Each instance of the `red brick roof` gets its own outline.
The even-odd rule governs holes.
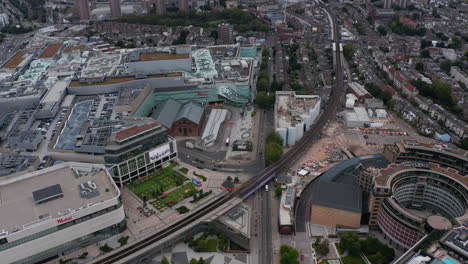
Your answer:
[[[402,77],[401,76],[401,75],[397,73],[397,74],[394,75],[394,77],[397,81],[401,83],[405,82],[404,78]]]
[[[116,136],[115,136],[118,141],[122,141],[123,140],[141,133],[156,127],[160,126],[160,124],[158,123],[151,123],[153,124],[149,124],[140,126],[133,126],[129,128],[123,130],[116,133]]]
[[[52,43],[54,44],[50,44],[41,54],[38,58],[50,58],[54,56],[57,52],[63,45],[62,43]]]
[[[391,86],[387,85],[383,87],[384,90],[390,92],[391,95],[395,95],[396,93],[396,92]]]
[[[417,89],[415,86],[410,83],[406,83],[404,86],[405,88],[412,92],[416,91]]]
[[[406,24],[413,26],[416,26],[417,24],[416,22],[406,17],[400,17],[400,22]]]

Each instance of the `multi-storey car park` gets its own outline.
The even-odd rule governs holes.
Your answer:
[[[119,233],[125,229],[126,223],[124,211],[120,196],[120,192],[104,165],[77,163],[70,162],[14,177],[5,176],[0,183],[0,221],[1,225],[0,242],[0,258],[2,263],[34,263],[57,257],[61,253],[89,245]]]

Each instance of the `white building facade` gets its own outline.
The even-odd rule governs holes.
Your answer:
[[[321,99],[315,95],[297,95],[293,92],[276,92],[275,115],[275,131],[280,135],[283,140],[283,146],[291,146],[297,143],[313,125],[320,113],[321,105]]]
[[[122,232],[126,227],[125,215],[120,196],[120,192],[104,166],[80,163],[65,163],[5,180],[0,183],[4,200],[0,209],[0,218],[2,225],[2,233],[0,233],[0,258],[2,263],[32,263],[59,256],[62,252],[75,250]],[[44,198],[37,201],[38,197]]]

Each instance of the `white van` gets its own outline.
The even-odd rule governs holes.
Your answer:
[[[268,192],[269,186],[268,188],[268,184],[266,185],[265,186],[265,191]]]

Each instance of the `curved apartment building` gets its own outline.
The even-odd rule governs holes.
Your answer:
[[[408,161],[391,165],[375,173],[369,201],[370,220],[369,225],[379,227],[388,238],[403,248],[409,248],[424,236],[428,227],[426,226],[427,218],[432,215],[437,215],[461,223],[468,218],[468,193],[467,189],[468,181],[465,175],[452,168],[448,168],[439,164],[420,161]]]

